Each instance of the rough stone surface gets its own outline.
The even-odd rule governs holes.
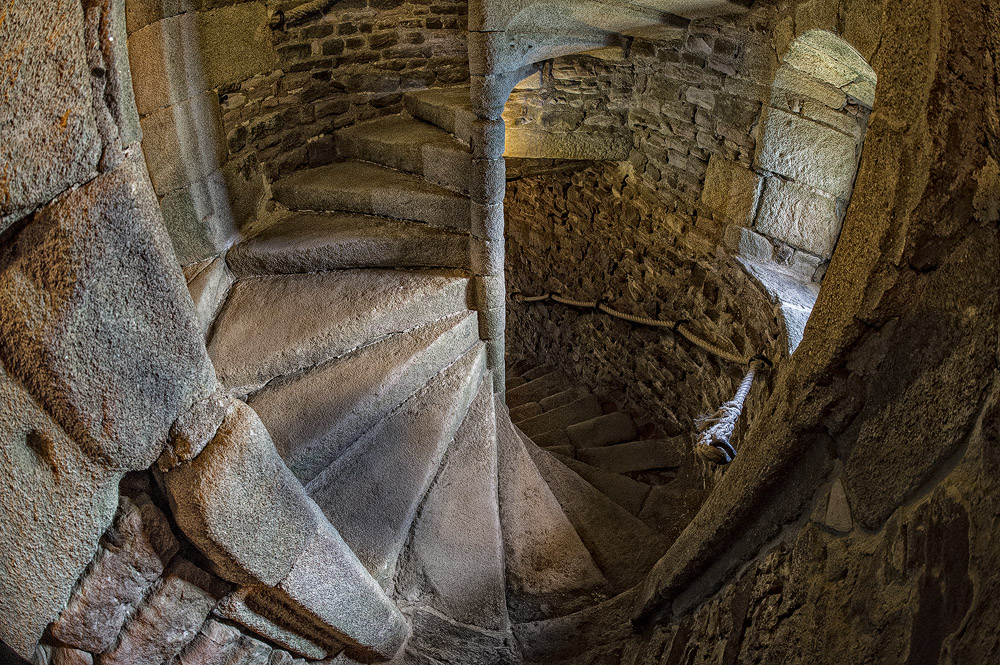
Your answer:
[[[247,587],[233,592],[220,601],[213,610],[214,614],[245,627],[257,635],[267,638],[271,642],[286,648],[295,653],[313,660],[321,660],[327,657],[329,651],[293,631],[278,625],[247,606],[246,601],[253,593],[253,588]],[[270,665],[292,662],[292,656],[286,652],[277,651],[272,653]]]
[[[360,440],[308,484],[307,489],[361,561],[377,579],[387,585],[394,575],[398,559],[411,530],[412,523],[471,402],[485,370],[485,355],[482,343],[478,344],[433,379],[401,408],[376,425]]]
[[[0,268],[0,329],[7,343],[0,347],[2,362],[91,457],[114,470],[144,469],[160,454],[170,424],[215,382],[180,270],[175,265],[140,157],[134,156],[113,171],[106,173],[38,213],[30,224],[3,247]]]
[[[537,618],[541,610],[530,600],[537,597],[544,604],[563,594],[602,586],[607,582],[528,454],[517,430],[500,419],[499,424],[499,478],[500,516],[503,529],[511,618],[530,616]]]
[[[409,627],[391,600],[383,594],[378,582],[370,576],[335,528],[323,519],[318,509],[313,505],[319,526],[317,532],[290,572],[274,590],[260,588],[259,597],[250,600],[253,606],[266,607],[276,622],[286,625],[290,622],[316,626],[317,630],[309,635],[314,639],[325,638],[328,643],[347,642],[349,653],[365,660],[389,660],[395,655],[408,637]],[[289,615],[290,607],[295,612]]]
[[[292,475],[278,455],[265,427],[251,408],[238,402],[236,408],[228,412],[213,439],[196,458],[165,473],[163,477],[174,517],[183,531],[212,561],[220,575],[232,582],[278,584],[288,573],[316,530],[316,519],[309,508],[310,502],[298,480]]]
[[[197,272],[188,279],[188,289],[194,302],[202,332],[207,336],[213,322],[224,302],[230,288],[236,279],[227,266],[226,261],[221,258],[207,260],[208,265],[198,264]]]
[[[0,127],[4,137],[0,149],[0,231],[72,185],[88,180],[96,175],[101,149],[84,41],[84,13],[80,3],[66,3],[49,0],[38,2],[7,2],[1,14],[4,19],[0,26]]]
[[[404,566],[403,579],[410,579],[408,597],[426,594],[432,607],[458,623],[476,626],[494,631],[502,631],[508,628],[502,537],[497,503],[496,420],[491,382],[482,381],[465,420],[457,432],[446,461],[429,491],[414,527]]]
[[[832,256],[841,227],[840,207],[835,198],[802,186],[775,178],[769,178],[761,198],[760,209],[755,227],[764,234],[825,259]]]
[[[164,107],[144,116],[141,120],[144,138],[143,144],[150,178],[157,193],[161,197],[184,187],[200,182],[216,172],[222,166],[225,155],[225,145],[221,137],[221,114],[217,95],[210,91],[186,99],[173,106]],[[212,200],[207,192],[195,191],[187,195],[191,201]],[[218,183],[205,183],[204,189],[219,188]],[[189,203],[194,212],[201,203]],[[217,194],[214,198],[218,207],[218,199],[226,200]],[[207,215],[201,215],[202,224],[207,221]],[[227,210],[218,216],[223,219]]]
[[[419,609],[411,617],[414,633],[406,648],[407,662],[419,663],[452,662],[468,665],[505,665],[517,662],[516,644],[509,631],[488,631],[454,621],[431,610]]]
[[[171,239],[178,263],[184,265],[216,255],[230,245],[237,236],[237,223],[230,198],[234,188],[228,186],[223,169],[216,170],[203,177],[197,177],[198,171],[211,169],[219,162],[209,149],[210,144],[202,137],[194,148],[197,152],[186,155],[189,160],[206,163],[191,175],[196,178],[193,182],[165,194],[160,201],[164,222]],[[172,142],[178,138],[169,134],[169,128],[157,128],[151,134],[148,143],[150,159],[158,162],[157,170],[162,174],[184,168],[180,162],[181,156],[162,153],[174,149]],[[156,140],[167,142],[170,147],[155,145]]]
[[[390,334],[405,331],[466,310],[469,300],[469,279],[448,273],[430,271],[412,272],[378,270],[353,270],[310,274],[246,279],[237,283],[217,321],[209,350],[220,379],[228,388],[247,392],[258,388],[275,377],[294,373],[323,361],[338,357]]]
[[[449,365],[479,341],[474,316],[467,313],[446,318],[417,330],[392,335],[357,352],[287,381],[274,383],[252,396],[249,402],[273,435],[278,450],[289,467],[303,483],[309,483],[356,441],[420,389],[436,374]]]
[[[194,639],[211,610],[225,591],[225,586],[216,579],[180,557],[175,557],[169,568],[130,618],[113,648],[101,656],[101,662],[110,665],[130,665],[140,663],[169,662]]]
[[[515,624],[513,629],[526,661],[538,663],[553,662],[557,658],[564,658],[578,655],[591,648],[627,638],[632,632],[627,616],[635,595],[635,591],[628,591],[587,609],[551,620]]]
[[[158,459],[158,465],[161,471],[165,472],[182,463],[191,461],[199,454],[215,436],[227,415],[238,407],[238,402],[219,391],[210,397],[194,404],[190,410],[178,417],[170,429],[170,443]]]
[[[795,180],[801,183],[821,190],[835,197],[846,197],[852,189],[858,156],[856,140],[829,128],[773,108],[768,110],[756,161],[758,167]],[[823,155],[823,160],[815,159],[817,155]]]
[[[193,640],[180,654],[179,661],[182,665],[219,665],[228,662],[241,636],[240,631],[234,627],[210,618],[203,625]]]
[[[230,83],[238,82],[267,71],[277,62],[267,23],[267,10],[262,2],[245,2],[209,11],[185,13],[156,21],[136,31],[130,18],[130,53],[132,57],[136,96],[140,114],[146,115],[161,107],[182,102],[196,94]],[[139,2],[139,6],[159,4],[155,2]]]
[[[90,460],[18,382],[0,368],[0,475],[0,561],[5,573],[0,579],[0,596],[4,609],[0,616],[0,639],[23,657],[30,658],[36,643],[48,623],[55,620],[69,598],[78,577],[94,556],[99,538],[113,518],[118,502],[118,474],[110,473]]]
[[[700,201],[723,218],[741,226],[750,226],[756,215],[758,198],[760,194],[760,176],[741,164],[713,155],[709,162]]]
[[[52,635],[65,644],[93,653],[103,653],[113,645],[126,620],[144,598],[146,592],[162,574],[165,566],[177,551],[178,544],[163,513],[145,497],[138,505],[123,496],[113,529],[107,534],[81,585],[75,590],[65,609],[52,627]]]

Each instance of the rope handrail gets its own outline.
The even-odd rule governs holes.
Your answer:
[[[533,296],[527,296],[519,292],[513,292],[510,297],[516,302],[530,303],[548,301],[583,308],[595,309],[616,318],[637,324],[655,327],[670,328],[693,344],[715,356],[732,363],[748,366],[756,359],[761,359],[770,366],[770,362],[762,353],[751,356],[743,356],[725,350],[716,344],[698,335],[689,327],[690,321],[684,319],[672,322],[629,314],[610,307],[603,299],[588,301],[574,300],[557,293],[549,293]]]
[[[669,328],[703,350],[724,360],[750,367],[733,398],[724,404],[712,416],[701,416],[695,420],[698,432],[694,450],[703,459],[719,465],[728,464],[734,460],[737,453],[731,442],[732,436],[757,372],[773,365],[765,355],[743,356],[728,351],[696,334],[689,327],[690,321],[682,319],[672,323],[656,319],[629,314],[610,307],[603,299],[588,301],[575,300],[556,293],[547,293],[528,297],[520,292],[512,292],[511,297],[512,301],[530,303],[548,301],[582,308],[593,309],[614,317],[637,324],[655,327]]]

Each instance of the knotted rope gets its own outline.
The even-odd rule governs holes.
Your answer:
[[[700,433],[694,447],[696,453],[705,460],[720,465],[728,464],[734,460],[737,453],[731,443],[732,436],[757,372],[765,366],[771,364],[761,355],[750,360],[749,369],[732,399],[721,406],[713,415],[696,417],[695,423]]]

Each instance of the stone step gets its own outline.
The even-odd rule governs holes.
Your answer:
[[[577,400],[586,396],[590,392],[585,388],[579,386],[570,388],[548,396],[540,400],[539,403],[544,411],[549,411]]]
[[[631,621],[632,606],[637,595],[635,589],[630,589],[614,597],[577,612],[552,619],[513,624],[512,628],[525,663],[539,664],[562,663],[590,663],[593,661],[571,658],[600,645],[621,643],[634,634],[634,628]],[[618,657],[613,660],[601,660],[600,663],[619,663]]]
[[[508,376],[520,376],[525,372],[536,366],[537,363],[529,359],[516,360],[513,365],[509,365],[508,370]]]
[[[556,448],[546,449],[561,462],[576,473],[606,496],[620,505],[634,515],[639,516],[652,487],[621,474],[609,472],[597,467],[592,466],[566,455]]]
[[[571,425],[591,419],[601,415],[602,411],[599,401],[591,394],[583,398],[526,420],[519,424],[520,429],[529,437],[544,433],[553,430],[563,430]]]
[[[468,414],[459,429],[441,470],[427,494],[415,524],[395,588],[403,594],[429,588],[431,596],[425,601],[435,609],[461,623],[495,631],[507,630],[509,623],[507,615],[503,543],[499,521],[496,430],[496,418],[491,380],[482,380]]]
[[[404,115],[395,115],[357,124],[336,133],[337,153],[346,158],[363,160],[422,176],[428,181],[463,193],[468,194],[471,169],[471,151],[467,143],[463,143],[446,131],[432,124]]]
[[[412,627],[411,639],[407,642],[404,653],[385,665],[502,665],[519,663],[514,642],[508,629],[501,631],[491,630],[455,621],[442,613],[426,607],[417,607],[412,610],[408,617]],[[354,662],[342,662],[335,659],[328,665],[362,665]],[[295,661],[292,665],[306,665]]]
[[[552,430],[538,435],[531,438],[539,447],[546,448],[553,448],[557,447],[561,448],[568,447],[575,453],[575,449],[572,445],[564,430]]]
[[[669,485],[652,487],[639,516],[642,520],[657,530],[672,542],[676,539],[687,525],[694,517],[709,494],[709,490],[695,489],[674,488]]]
[[[525,404],[515,407],[510,410],[510,416],[515,425],[528,419],[542,414],[543,410],[538,402],[530,402]]]
[[[472,129],[476,116],[472,109],[469,85],[460,85],[404,93],[404,109],[413,116],[441,128],[467,144],[471,141]]]
[[[411,399],[357,442],[307,485],[306,489],[365,566],[384,587],[391,584],[399,556],[406,542],[418,510],[465,415],[486,371],[485,344],[479,343],[451,366],[439,374]]]
[[[536,366],[526,371],[521,375],[528,381],[531,381],[543,376],[550,374],[556,371],[556,368],[551,366]]]
[[[579,448],[588,448],[606,446],[635,440],[638,435],[637,429],[633,420],[629,415],[623,412],[614,412],[566,427],[566,432],[572,443]]]
[[[468,311],[469,279],[446,271],[347,270],[304,274],[257,277],[240,280],[234,287],[216,322],[208,348],[219,378],[227,388],[238,394],[253,392],[274,378],[303,370],[324,361],[341,356],[390,334],[418,328],[447,316]]]
[[[434,225],[466,231],[470,230],[470,201],[467,197],[440,186],[428,182],[419,176],[363,161],[352,160],[301,171],[274,183],[272,189],[275,200],[294,210],[341,211],[423,222]]]
[[[550,372],[532,380],[528,379],[522,375],[526,382],[508,392],[506,396],[507,404],[511,409],[529,402],[537,402],[555,393],[562,391],[569,379],[561,371]]]
[[[690,458],[683,444],[684,436],[673,439],[660,439],[644,440],[603,447],[579,449],[578,457],[581,461],[605,470],[617,473],[626,473],[679,467],[690,462]]]
[[[308,483],[350,445],[428,382],[435,375],[479,341],[476,313],[467,311],[409,332],[397,333],[347,356],[286,380],[274,381],[247,400],[265,424],[286,464],[303,483]]]
[[[526,383],[525,379],[519,376],[512,376],[508,374],[505,380],[505,389],[510,390]]]
[[[588,603],[587,594],[607,588],[607,581],[530,457],[519,433],[505,415],[503,408],[498,406],[499,503],[504,542],[509,608],[512,619],[524,621],[550,616],[565,609],[568,603],[577,610]]]
[[[326,213],[298,212],[285,218],[231,248],[226,255],[227,264],[239,276],[310,272],[359,268],[413,268],[436,267],[470,269],[468,235],[420,223],[349,213]]]
[[[543,477],[600,569],[616,590],[620,591],[638,583],[662,555],[668,545],[661,535],[620,505],[610,499],[545,450],[540,449],[524,436],[525,446]]]

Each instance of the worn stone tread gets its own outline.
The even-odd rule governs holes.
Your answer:
[[[567,447],[574,452],[573,454],[575,457],[575,448],[571,443],[564,430],[551,430],[551,431],[536,435],[531,439],[540,447],[549,449],[558,447],[561,448]]]
[[[511,616],[543,616],[547,613],[542,607],[567,596],[604,588],[608,583],[529,455],[519,433],[509,420],[502,417],[498,419],[499,493],[500,515],[503,534]]]
[[[521,375],[528,381],[530,381],[552,373],[556,371],[556,367],[549,366],[536,366],[526,371]]]
[[[467,310],[469,283],[467,278],[445,271],[351,270],[248,278],[236,283],[216,322],[208,350],[219,378],[228,389],[241,393],[253,392],[275,377],[291,374],[347,353],[392,333],[406,331]]]
[[[688,461],[686,452],[676,439],[649,439],[602,447],[579,449],[577,458],[586,463],[610,472],[625,473],[656,469],[680,467]]]
[[[503,543],[497,499],[498,486],[496,420],[491,380],[487,378],[481,381],[472,404],[451,445],[448,456],[427,495],[413,529],[402,572],[396,584],[397,589],[430,589],[429,605],[458,622],[496,631],[508,629]]]
[[[534,401],[539,401],[556,392],[560,392],[569,380],[562,372],[555,371],[546,373],[534,379],[529,379],[524,375],[525,383],[509,391],[506,396],[507,405],[512,408]]]
[[[390,583],[401,551],[405,544],[418,509],[469,406],[485,370],[485,346],[480,343],[432,380],[426,387],[354,445],[305,487],[364,565],[384,585]]]
[[[530,402],[513,408],[510,411],[511,420],[516,424],[528,419],[542,414],[543,412],[542,408],[538,402]]]
[[[477,119],[471,104],[469,85],[460,85],[409,92],[404,95],[404,107],[412,116],[431,123],[467,143],[470,141],[473,122]]]
[[[638,583],[666,550],[666,542],[657,532],[617,503],[610,499],[549,453],[537,447],[525,437],[525,446],[543,477],[603,573],[619,591]]]
[[[248,400],[272,434],[276,447],[287,465],[303,483],[308,483],[351,444],[422,387],[435,375],[479,341],[478,328],[475,313],[466,311],[412,331],[394,334],[347,356],[286,380],[272,382]]]
[[[526,380],[519,376],[512,376],[508,374],[505,380],[505,386],[506,390],[510,390],[526,383]]]
[[[564,454],[556,448],[548,448],[548,452],[552,453],[560,461],[605,495],[623,507],[635,516],[639,516],[651,489],[649,485],[635,480],[624,475],[607,471],[582,462]]]
[[[631,441],[639,435],[633,419],[627,414],[619,411],[600,416],[567,427],[566,432],[573,444],[579,448],[586,448],[606,446]]]
[[[578,386],[576,386],[548,396],[540,400],[539,403],[545,411],[549,411],[577,400],[589,394],[588,389]]]
[[[634,629],[630,619],[631,607],[637,595],[636,588],[631,588],[610,599],[577,612],[552,619],[514,624],[512,628],[526,663],[552,663],[575,656],[602,645],[623,641],[633,634]]]
[[[536,365],[536,363],[529,359],[522,359],[516,361],[508,370],[508,376],[517,376],[519,377],[524,373]]]
[[[601,415],[601,406],[597,399],[592,394],[566,405],[549,411],[523,421],[519,426],[526,435],[532,436],[554,430],[562,430],[569,426]]]
[[[336,132],[336,142],[338,153],[346,158],[361,159],[399,170],[423,176],[426,180],[467,194],[469,190],[469,179],[471,172],[471,151],[467,143],[461,142],[448,132],[432,124],[404,115],[385,117],[354,125]]]
[[[420,223],[351,213],[323,213],[301,212],[291,215],[232,247],[225,257],[229,267],[239,276],[308,272],[360,268],[407,268],[416,267],[469,268],[468,235]]]
[[[272,189],[275,200],[293,210],[342,211],[424,222],[434,225],[468,231],[470,227],[470,200],[465,196],[429,182],[420,176],[357,160],[349,160],[298,172],[274,183]]]

